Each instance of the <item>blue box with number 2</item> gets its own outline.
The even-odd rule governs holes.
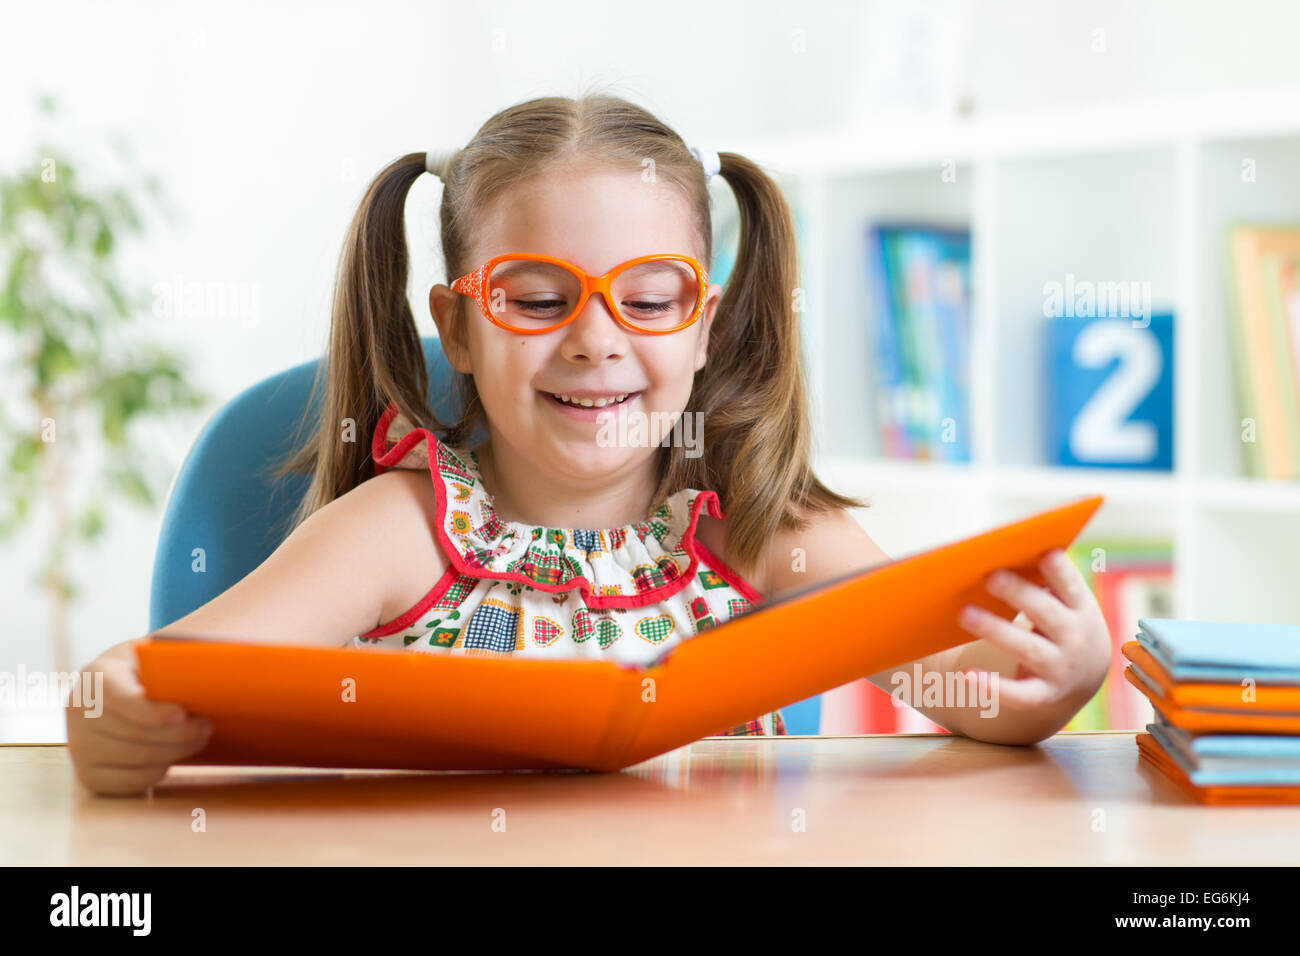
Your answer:
[[[1174,326],[1172,313],[1151,314],[1149,321],[1104,316],[1086,317],[1059,317],[1048,319],[1048,458],[1053,464],[1171,470],[1173,462]]]

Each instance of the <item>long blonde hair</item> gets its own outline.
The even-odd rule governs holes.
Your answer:
[[[734,194],[741,218],[737,256],[714,315],[706,363],[696,374],[686,410],[703,412],[707,430],[702,454],[690,458],[675,442],[660,451],[658,500],[686,486],[717,491],[726,516],[728,551],[742,566],[756,563],[766,541],[780,528],[803,528],[810,513],[865,505],[828,489],[812,472],[810,428],[794,294],[800,282],[792,212],[778,186],[758,165],[738,153],[720,151],[721,175]],[[425,170],[425,152],[411,152],[391,162],[370,184],[350,226],[340,260],[334,298],[328,357],[318,367],[312,398],[325,378],[325,396],[315,434],[277,468],[277,478],[291,472],[311,474],[311,482],[292,519],[294,525],[375,474],[369,438],[390,400],[411,421],[456,447],[468,443],[485,414],[471,376],[456,372],[453,386],[463,410],[458,420],[443,422],[427,407],[428,379],[422,343],[407,298],[408,256],[403,208],[411,185]],[[680,136],[647,111],[619,97],[601,94],[573,98],[543,97],[513,105],[490,118],[447,165],[440,211],[441,245],[448,278],[464,274],[479,264],[465,261],[474,225],[491,200],[513,185],[574,156],[641,171],[651,159],[655,173],[679,189],[688,201],[708,269],[712,258],[712,219],[706,175]],[[358,440],[342,440],[347,428]]]

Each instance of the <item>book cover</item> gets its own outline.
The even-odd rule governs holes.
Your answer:
[[[1016,610],[983,589],[987,576],[996,568],[1009,567],[1038,585],[1045,583],[1037,562],[1048,549],[1068,547],[1103,501],[1095,495],[965,539],[835,579],[759,606],[637,667],[605,661],[411,654],[397,649],[292,646],[151,636],[134,646],[140,679],[149,699],[170,701],[213,722],[208,747],[180,763],[457,770],[558,769],[617,770],[853,680],[968,642],[972,636],[958,624],[958,610],[968,602],[1010,619]]]

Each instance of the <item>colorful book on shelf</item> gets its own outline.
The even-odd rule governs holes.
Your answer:
[[[1282,265],[1282,305],[1285,316],[1285,326],[1291,350],[1292,367],[1295,373],[1293,377],[1296,384],[1296,405],[1300,408],[1300,258],[1287,256]]]
[[[875,406],[880,422],[881,443],[886,457],[970,461],[969,386],[970,239],[969,231],[937,226],[879,224],[868,229],[875,381]]]
[[[1102,497],[1088,497],[950,544],[828,581],[758,607],[667,650],[646,665],[618,664],[604,659],[554,660],[515,656],[469,656],[375,648],[311,647],[152,636],[135,645],[140,680],[149,699],[170,701],[213,722],[207,748],[180,763],[465,770],[562,769],[615,770],[635,764],[751,718],[874,673],[968,642],[971,635],[957,624],[960,607],[970,602],[1009,619],[1015,610],[982,587],[991,571],[1005,566],[1042,585],[1038,561],[1049,549],[1068,547],[1101,504]]]
[[[895,317],[894,297],[886,251],[887,237],[882,228],[869,229],[869,269],[873,316],[871,323],[874,357],[876,409],[883,452],[887,458],[916,458],[908,425],[907,383],[898,326]]]
[[[1124,678],[1121,648],[1143,617],[1168,616],[1172,607],[1172,547],[1168,541],[1142,541],[1123,539],[1091,539],[1076,544],[1067,551],[1092,590],[1102,611],[1112,643],[1111,667],[1103,685],[1066,726],[1067,730],[1141,729],[1151,718],[1151,706]]]
[[[908,294],[906,266],[903,257],[903,230],[885,229],[880,231],[884,247],[884,258],[890,297],[891,320],[897,332],[903,379],[904,426],[914,459],[928,460],[933,458],[933,441],[929,417],[926,412],[923,393],[925,386],[919,332]]]
[[[1271,225],[1235,225],[1228,230],[1228,255],[1231,268],[1233,352],[1241,416],[1255,422],[1254,440],[1243,441],[1247,470],[1252,476],[1280,479],[1300,478],[1300,370],[1289,311],[1287,265],[1300,257],[1300,228]]]
[[[916,335],[925,420],[931,423],[929,431],[935,458],[952,461],[970,461],[967,409],[966,335],[964,318],[969,269],[969,234],[930,230],[906,232],[899,237],[908,303],[907,312]]]

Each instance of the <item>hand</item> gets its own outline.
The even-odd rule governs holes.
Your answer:
[[[1048,587],[1038,587],[1005,567],[991,574],[986,584],[987,591],[1020,611],[1014,623],[974,605],[965,605],[958,620],[963,628],[1014,657],[1019,662],[1013,679],[1000,673],[997,685],[1000,704],[1015,709],[1028,709],[1074,700],[1081,709],[1103,683],[1110,665],[1111,642],[1104,616],[1081,573],[1062,549],[1054,549],[1043,556],[1039,563]],[[979,669],[967,669],[968,680],[974,680]]]
[[[98,717],[83,706],[72,707],[71,696],[65,706],[69,754],[79,780],[91,790],[103,795],[131,795],[143,793],[165,775],[170,764],[202,750],[207,744],[211,728],[206,719],[189,717],[179,705],[147,699],[136,672],[133,646],[128,642],[113,646],[84,669],[92,675],[100,671],[103,682]]]

